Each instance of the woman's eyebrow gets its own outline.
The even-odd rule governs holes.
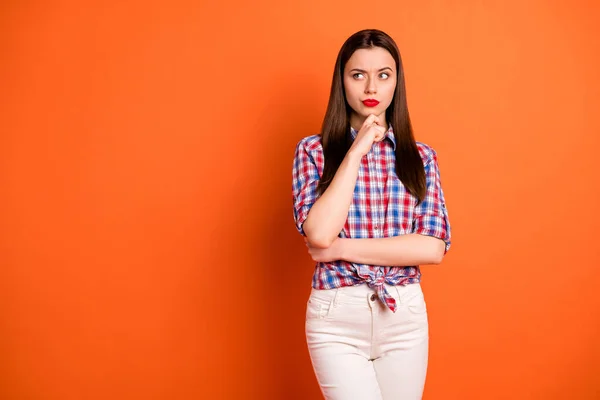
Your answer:
[[[392,68],[390,67],[384,67],[380,69],[379,68],[378,72],[381,72],[385,70],[390,70],[391,72]],[[368,72],[366,71],[358,68],[354,68],[350,70],[350,72],[354,71],[361,72]]]

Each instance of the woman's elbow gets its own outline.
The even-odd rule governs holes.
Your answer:
[[[442,260],[444,259],[445,253],[445,243],[444,241],[440,239],[436,239],[436,240],[432,249],[431,254],[431,264],[436,265],[441,264]]]
[[[316,235],[311,235],[307,234],[307,238],[309,243],[312,247],[321,249],[325,249],[329,248],[332,244],[334,240],[323,235],[320,236]]]
[[[433,265],[437,265],[441,264],[442,261],[444,257],[443,253],[442,255],[435,254],[431,261],[432,266]]]
[[[323,249],[329,248],[335,239],[335,237],[331,237],[312,226],[313,225],[309,223],[305,223],[303,227],[304,227],[304,232],[308,240],[309,244],[313,247]]]

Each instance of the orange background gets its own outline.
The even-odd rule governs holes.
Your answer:
[[[409,105],[417,138],[436,148],[453,229],[453,247],[441,266],[423,266],[424,284],[430,315],[431,353],[425,399],[600,399],[599,289],[600,279],[598,146],[600,89],[600,6],[594,1],[413,1],[370,3],[352,0],[324,2],[171,2],[10,1],[0,7],[1,100],[0,141],[0,399],[319,399],[304,340],[304,314],[313,265],[293,224],[291,201],[291,162],[298,139],[318,131],[326,106],[335,57],[345,38],[359,29],[376,27],[393,35],[405,61]]]

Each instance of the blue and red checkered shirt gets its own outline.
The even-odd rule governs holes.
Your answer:
[[[346,222],[338,237],[345,238],[381,238],[413,233],[437,237],[446,243],[445,252],[449,250],[451,233],[439,172],[436,153],[432,148],[420,142],[417,145],[424,164],[426,177],[426,196],[423,202],[417,205],[417,199],[408,192],[397,176],[395,169],[395,138],[390,125],[384,140],[374,143],[369,153],[362,158],[352,201]],[[396,302],[386,289],[384,283],[391,285],[405,285],[420,282],[421,274],[419,266],[387,266],[367,265],[340,260],[331,262],[317,262],[311,286],[316,289],[329,289],[366,283],[376,290],[379,298],[392,310],[396,311]],[[304,138],[297,144],[293,166],[293,195],[294,217],[298,231],[304,236],[303,225],[312,206],[318,198],[317,186],[323,171],[324,159],[320,135],[312,135]],[[352,138],[356,137],[358,131],[351,129]]]

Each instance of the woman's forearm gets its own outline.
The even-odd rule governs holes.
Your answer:
[[[340,259],[351,262],[370,265],[391,266],[409,266],[425,264],[438,264],[442,261],[445,251],[445,245],[444,241],[435,237],[418,234],[406,234],[398,236],[385,238],[357,239],[338,239],[340,242],[335,244]]]
[[[304,231],[311,245],[320,248],[328,248],[335,241],[343,227],[347,219],[349,209],[353,199],[353,195],[356,184],[359,169],[362,156],[349,150],[339,167],[332,181],[326,190],[313,205],[303,225]]]

